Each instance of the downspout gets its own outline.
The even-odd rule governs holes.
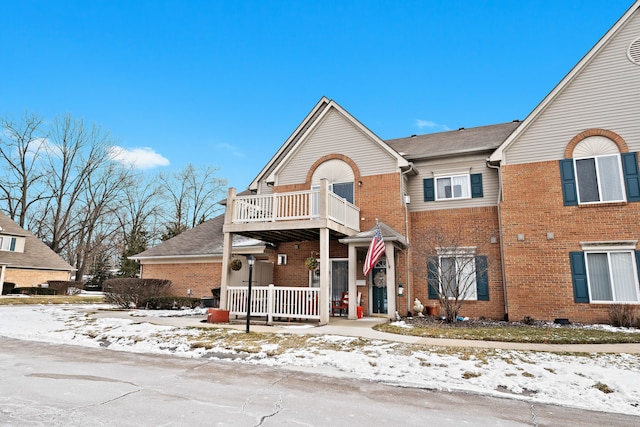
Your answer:
[[[406,284],[407,300],[407,308],[408,312],[411,302],[411,293],[412,285],[411,287],[410,268],[410,240],[409,235],[408,212],[408,208],[404,192],[403,191],[402,198],[402,202],[404,207],[405,221],[405,236],[407,244],[407,251],[401,251],[405,253]],[[412,162],[409,163],[409,168],[401,173],[401,189],[404,189],[404,176],[408,173],[414,171],[414,166]],[[396,308],[398,305],[396,303]]]
[[[499,232],[500,245],[501,265],[503,285],[503,292],[505,311],[504,320],[508,322],[508,310],[507,285],[505,269],[504,252],[503,240],[502,235],[502,221],[500,207],[503,193],[502,190],[502,178],[501,169],[500,165],[492,165],[487,157],[486,162],[486,166],[489,168],[498,170],[499,186],[497,205],[498,212]]]

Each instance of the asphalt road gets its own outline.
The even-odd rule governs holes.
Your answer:
[[[127,353],[81,347],[54,345],[0,338],[0,426],[316,426],[521,426],[640,426],[640,417],[586,411],[462,393],[450,393],[398,387],[366,381],[330,378],[312,373],[220,361]]]

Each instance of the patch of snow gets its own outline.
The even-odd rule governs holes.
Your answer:
[[[220,335],[220,339],[207,341],[207,347],[194,345],[202,333],[202,329],[155,325],[137,318],[176,315],[201,315],[207,312],[185,310],[188,314],[175,311],[161,312],[134,310],[135,316],[127,318],[91,317],[86,306],[17,305],[0,307],[0,336],[32,341],[103,348],[126,352],[167,354],[193,358],[222,358],[236,362],[285,367],[291,369],[321,373],[326,375],[364,379],[402,386],[451,391],[462,391],[601,411],[640,415],[640,354],[570,354],[511,350],[435,347],[335,335],[309,335],[304,346],[280,350],[279,343],[258,343],[260,351],[249,352],[233,349],[233,335],[245,333],[237,329],[207,328],[207,333]],[[614,391],[606,394],[594,386],[600,382]]]

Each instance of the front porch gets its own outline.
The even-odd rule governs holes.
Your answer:
[[[271,279],[252,280],[250,316],[265,318],[268,325],[277,319],[304,320],[327,324],[334,313],[332,305],[341,291],[349,296],[339,313],[352,320],[358,317],[358,296],[369,289],[361,276],[362,261],[373,236],[372,230],[360,234],[359,208],[330,191],[326,180],[321,180],[319,190],[314,190],[263,195],[236,195],[234,188],[229,189],[224,227],[224,244],[222,261],[221,306],[228,310],[231,317],[247,317],[247,271],[241,282],[228,266],[232,257],[254,255],[257,263],[271,263],[274,273]],[[396,245],[407,247],[403,237],[381,223],[385,240],[387,261],[384,267],[383,282],[376,285],[385,289],[384,309],[377,310],[365,301],[363,313],[385,312],[387,318],[395,312],[396,283],[395,279]],[[230,244],[235,234],[265,242],[271,248],[269,253],[252,253]],[[300,246],[310,249],[314,257],[320,261],[319,266],[312,274],[303,265]],[[340,286],[336,286],[336,262],[341,265]],[[309,282],[302,281],[307,273]]]

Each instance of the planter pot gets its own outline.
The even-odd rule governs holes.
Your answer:
[[[437,316],[438,314],[438,307],[436,306],[427,306],[427,315],[430,316]]]
[[[208,311],[207,323],[229,323],[229,310],[226,310],[214,308],[209,308]]]

